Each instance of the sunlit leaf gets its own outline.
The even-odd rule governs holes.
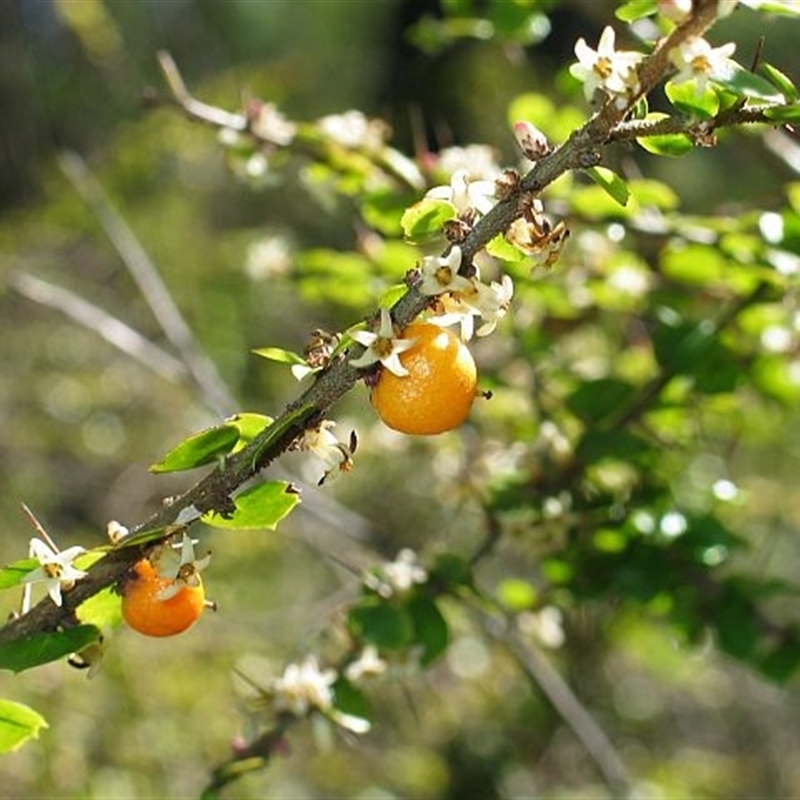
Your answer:
[[[299,355],[291,351],[275,347],[256,348],[252,352],[256,355],[277,362],[292,365],[306,364],[306,359]]]
[[[668,157],[680,157],[691,151],[694,146],[693,141],[685,134],[678,133],[674,134],[663,134],[639,137],[635,141],[645,150],[653,154]]]
[[[800,123],[800,104],[793,104],[785,106],[778,106],[771,108],[765,109],[764,116],[776,122],[791,123]]]
[[[455,207],[447,201],[429,198],[424,198],[406,210],[402,217],[401,224],[406,238],[413,242],[422,242],[441,235],[443,226],[448,221],[454,219],[457,215]]]
[[[11,588],[20,584],[28,573],[40,566],[38,560],[34,558],[27,558],[11,563],[0,568],[0,589],[6,589]]]
[[[239,438],[239,430],[234,426],[227,423],[193,435],[183,441],[171,450],[158,462],[150,466],[150,471],[156,473],[163,473],[188,470],[210,463],[222,456],[230,453]]]
[[[536,589],[529,581],[518,578],[506,578],[499,583],[497,589],[497,598],[508,609],[513,612],[520,612],[532,608],[537,600],[537,593]]]
[[[719,110],[719,98],[712,87],[706,85],[705,90],[698,94],[695,81],[686,81],[681,83],[669,82],[665,85],[665,92],[671,103],[680,111],[691,116],[703,119],[708,119],[714,116]]]
[[[624,22],[629,23],[656,13],[658,8],[656,0],[629,0],[616,9],[614,13],[617,18]]]
[[[795,0],[740,0],[741,4],[750,7],[751,9],[767,13],[771,13],[789,16],[800,17],[800,4]]]
[[[618,175],[611,170],[604,167],[594,167],[585,171],[595,182],[599,186],[612,198],[620,205],[624,206],[627,204],[630,194],[625,181]]]
[[[757,69],[782,93],[786,101],[790,103],[796,103],[800,98],[800,93],[792,80],[781,71],[772,65],[766,62],[760,62]]]
[[[742,96],[770,101],[782,101],[782,96],[770,81],[737,65],[730,75],[724,75],[714,78],[715,82]]]
[[[274,529],[281,520],[289,514],[300,501],[299,495],[289,483],[281,481],[269,481],[255,486],[238,495],[234,500],[235,510],[229,519],[215,512],[210,512],[202,516],[203,522],[214,527],[229,529]]]
[[[101,635],[100,630],[93,625],[82,624],[62,631],[35,634],[3,644],[0,648],[0,668],[18,672],[59,659],[83,648],[99,639]]]
[[[121,597],[113,588],[109,587],[95,594],[80,604],[76,610],[77,617],[83,623],[93,625],[100,629],[117,627],[122,620],[121,611]]]
[[[43,729],[49,727],[47,722],[40,714],[24,704],[5,699],[0,699],[0,753],[12,752],[32,738],[38,738],[39,732]]]

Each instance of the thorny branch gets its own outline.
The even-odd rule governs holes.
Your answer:
[[[227,459],[224,463],[178,497],[165,500],[161,509],[131,530],[131,535],[161,530],[166,534],[190,525],[206,512],[231,513],[235,494],[253,480],[306,430],[319,423],[335,403],[356,385],[362,374],[344,357],[331,364],[301,396],[289,405],[275,421],[246,448]],[[477,223],[461,246],[465,264],[495,236],[505,231],[522,212],[520,199],[527,193],[537,194],[567,171],[584,169],[600,162],[599,149],[610,141],[628,111],[609,100],[561,145],[540,160],[520,181],[517,191],[501,201]],[[45,598],[25,615],[10,621],[0,631],[0,643],[59,628],[74,621],[74,611],[82,602],[102,589],[119,581],[133,562],[141,556],[141,547],[119,548],[92,567],[88,576],[67,593],[60,608]],[[717,0],[699,0],[693,15],[670,33],[642,63],[639,70],[640,90],[631,103],[651,90],[671,69],[668,57],[669,50],[689,37],[701,35],[716,20]],[[230,113],[198,101],[191,96],[171,58],[162,52],[158,58],[175,101],[189,117],[219,127],[247,130],[248,120],[242,115]],[[431,300],[412,286],[391,310],[396,325],[404,327],[426,308]],[[357,357],[364,348],[355,344],[348,355]]]

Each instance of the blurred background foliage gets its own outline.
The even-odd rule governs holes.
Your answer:
[[[51,724],[40,740],[0,760],[0,795],[7,797],[194,797],[248,723],[230,675],[242,658],[256,672],[279,674],[285,661],[338,645],[330,623],[353,590],[353,576],[341,563],[359,565],[413,546],[425,559],[444,551],[469,557],[491,531],[502,535],[476,571],[483,588],[513,610],[607,732],[641,794],[656,797],[787,797],[800,795],[800,696],[791,678],[800,659],[795,598],[800,508],[791,490],[800,452],[796,271],[800,242],[800,190],[796,172],[754,131],[724,132],[720,146],[671,161],[622,147],[613,154],[639,199],[624,211],[579,179],[562,179],[548,194],[547,210],[568,217],[573,236],[555,273],[540,282],[527,282],[527,265],[510,265],[517,287],[514,311],[496,334],[473,348],[493,401],[479,404],[465,429],[427,441],[392,435],[375,420],[362,389],[335,409],[340,432],[359,431],[356,470],[319,491],[307,488],[305,504],[277,532],[203,536],[215,552],[206,587],[222,608],[184,636],[162,642],[120,631],[93,680],[59,663],[2,680],[3,694],[41,709]],[[134,524],[188,480],[146,472],[168,446],[219,419],[180,372],[159,376],[60,313],[14,291],[13,276],[27,273],[66,287],[163,345],[163,335],[102,227],[58,165],[64,149],[80,153],[157,265],[175,301],[241,409],[276,414],[299,390],[289,372],[250,353],[267,345],[299,351],[314,327],[340,331],[367,315],[386,286],[399,282],[416,257],[407,246],[367,230],[350,201],[309,180],[308,162],[294,156],[255,187],[233,176],[214,132],[140,100],[144,87],[162,88],[154,53],[169,50],[195,95],[233,111],[251,96],[274,101],[292,119],[309,120],[355,107],[391,123],[394,145],[412,155],[475,142],[488,143],[504,166],[518,163],[507,109],[537,106],[540,126],[557,140],[586,109],[566,70],[578,35],[594,43],[617,4],[592,0],[534,3],[515,27],[516,3],[339,0],[191,1],[22,0],[0,4],[0,338],[2,342],[0,467],[1,563],[21,557],[31,534],[18,503],[30,505],[61,546],[101,544],[108,519]],[[238,797],[604,797],[610,793],[579,741],[502,645],[484,634],[479,619],[455,603],[445,605],[453,639],[446,655],[428,670],[397,670],[370,694],[376,726],[353,746],[306,727],[292,734],[289,755],[236,785]],[[744,64],[765,35],[764,55],[787,74],[799,78],[798,23],[740,10],[713,30],[713,42],[736,41]],[[291,453],[280,466],[315,484],[319,466]],[[487,24],[442,15],[443,8],[496,14],[494,39]]]

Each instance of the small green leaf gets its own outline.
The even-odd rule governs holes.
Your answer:
[[[97,626],[84,624],[61,631],[36,634],[3,644],[0,648],[0,668],[18,672],[59,659],[82,649],[88,645],[99,640],[101,633]]]
[[[781,102],[784,96],[777,91],[775,86],[768,80],[743,68],[737,64],[730,75],[725,75],[714,78],[714,82],[741,96],[763,100]]]
[[[226,423],[193,435],[183,441],[171,450],[158,462],[150,466],[150,471],[156,473],[163,473],[188,470],[213,462],[221,456],[229,454],[239,439],[239,430],[234,426]]]
[[[245,447],[251,442],[274,421],[272,417],[254,412],[241,412],[225,420],[227,424],[233,426],[238,430],[239,436],[239,440],[232,450],[233,453],[237,452]]]
[[[640,137],[636,139],[637,143],[646,151],[656,155],[675,158],[680,157],[691,151],[694,146],[690,138],[686,135],[681,133],[675,134],[665,134],[650,136]]]
[[[348,615],[348,624],[355,635],[379,648],[394,650],[401,649],[406,646],[413,640],[414,628],[411,617],[406,610],[380,598],[370,596],[364,599],[352,608]]]
[[[109,587],[92,596],[79,605],[76,610],[76,615],[82,623],[93,625],[100,629],[117,627],[122,621],[121,608],[121,597],[113,588]]]
[[[586,171],[593,181],[621,206],[625,206],[627,204],[630,194],[627,186],[624,180],[611,170],[603,167],[593,167]]]
[[[790,103],[796,103],[800,98],[800,92],[789,77],[772,65],[762,61],[758,66],[759,71],[782,93],[786,101]]]
[[[423,647],[423,651],[420,661],[423,666],[429,665],[445,651],[449,643],[449,626],[437,605],[428,595],[420,594],[413,597],[407,606],[414,628],[413,636],[415,643]]]
[[[291,351],[275,347],[267,347],[255,349],[251,352],[261,357],[277,362],[292,365],[304,365],[307,363],[305,358]]]
[[[37,738],[42,729],[49,727],[45,719],[39,714],[28,706],[6,699],[0,699],[0,753],[12,752],[17,749],[30,739]]]
[[[406,238],[413,242],[423,242],[437,236],[441,235],[443,226],[448,221],[455,218],[457,214],[455,207],[447,201],[428,198],[424,198],[404,211],[401,223]]]
[[[629,0],[613,12],[617,18],[624,22],[630,23],[654,14],[658,9],[656,0]]]
[[[229,519],[215,512],[203,514],[202,521],[210,526],[227,529],[267,529],[274,530],[278,523],[291,512],[300,501],[299,494],[291,488],[291,484],[281,481],[269,481],[257,485],[238,495],[234,501],[236,508]]]
[[[719,112],[719,98],[712,87],[706,85],[705,90],[698,94],[696,81],[692,80],[679,83],[670,81],[665,86],[665,92],[671,103],[680,111],[690,116],[702,119],[710,119]]]
[[[536,602],[537,594],[535,587],[528,581],[518,578],[506,578],[497,586],[497,596],[499,601],[507,608],[511,611],[517,613],[533,608]]]
[[[789,123],[800,123],[800,104],[795,103],[791,105],[779,106],[765,109],[764,114],[765,117],[776,122]]]
[[[40,566],[38,560],[34,558],[28,558],[11,563],[0,568],[0,589],[5,589],[12,588],[20,584],[28,573]]]

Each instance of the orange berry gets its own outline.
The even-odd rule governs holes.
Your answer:
[[[410,372],[407,376],[398,376],[387,369],[382,369],[371,395],[371,402],[384,423],[395,430],[408,434],[427,435],[437,434],[458,427],[467,418],[476,395],[477,379],[476,365],[468,348],[452,331],[430,323],[413,322],[403,332],[399,338],[416,340],[414,346],[399,354],[400,363]]]
[[[145,635],[159,637],[175,635],[187,629],[198,619],[205,607],[205,592],[199,576],[197,585],[182,583],[175,593],[170,595],[170,590],[175,588],[176,580],[160,575],[149,559],[142,559],[133,566],[133,574],[122,584],[122,616],[130,627]],[[168,596],[164,599],[165,591]]]

